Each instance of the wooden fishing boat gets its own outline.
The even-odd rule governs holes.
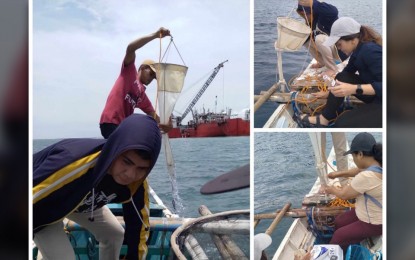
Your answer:
[[[277,53],[277,68],[279,80],[266,91],[262,91],[257,95],[254,96],[254,112],[258,110],[266,101],[270,101],[279,103],[278,107],[272,114],[265,124],[263,128],[296,128],[304,126],[298,124],[299,118],[301,114],[307,114],[312,115],[321,112],[328,98],[316,98],[311,94],[320,91],[327,91],[328,86],[334,86],[335,82],[329,77],[324,75],[327,67],[317,68],[312,68],[312,65],[317,62],[314,58],[305,69],[301,68],[301,72],[295,76],[287,83],[284,78],[282,64],[282,52],[286,51],[290,52],[297,51],[301,48],[310,34],[310,28],[298,21],[289,17],[277,17],[277,28],[278,36],[274,46]],[[344,102],[344,109],[349,109],[356,105],[363,104],[353,96],[346,96]],[[344,61],[340,62],[336,65],[339,72],[343,70],[348,62],[348,58]]]
[[[295,255],[306,250],[309,250],[312,245],[321,244],[317,235],[324,235],[328,234],[331,228],[328,223],[335,219],[333,218],[348,209],[337,207],[328,208],[324,207],[336,198],[331,195],[327,195],[319,193],[321,185],[321,178],[317,177],[316,181],[309,192],[305,196],[302,202],[303,208],[289,210],[289,207],[276,212],[283,216],[295,218],[272,258],[272,259],[277,260],[294,259]],[[368,249],[368,252],[379,257],[374,259],[381,259],[382,245],[382,236],[367,239],[361,242],[362,247]],[[334,148],[332,148],[326,161],[328,173],[336,170],[336,165]],[[262,219],[279,217],[275,212],[268,214],[261,214],[255,215],[255,226]],[[337,185],[338,179],[331,180],[326,178],[328,185]],[[349,168],[355,167],[351,156],[348,157]],[[271,233],[275,227],[276,223],[273,223],[267,231],[271,229]],[[353,259],[373,259],[371,258],[348,258],[348,260]],[[310,137],[314,138],[312,135],[317,133],[310,133]],[[316,233],[315,227],[320,228]],[[338,260],[344,259],[342,255]],[[312,225],[309,224],[312,220]],[[327,242],[323,244],[329,244]],[[267,234],[270,235],[269,231]]]

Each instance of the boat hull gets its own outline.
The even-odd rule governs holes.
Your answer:
[[[200,123],[195,126],[186,126],[174,128],[168,133],[169,138],[190,138],[213,137],[238,136],[250,136],[250,121],[239,118],[235,118],[233,119],[228,119],[222,122],[217,122],[215,121]]]

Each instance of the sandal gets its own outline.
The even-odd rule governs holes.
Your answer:
[[[327,127],[326,125],[322,125],[320,122],[320,116],[318,113],[316,116],[316,124],[310,123],[309,119],[309,115],[307,113],[303,118],[295,116],[297,117],[295,119],[300,128],[323,128]]]

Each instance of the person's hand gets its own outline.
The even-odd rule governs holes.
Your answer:
[[[159,128],[163,131],[161,132],[168,133],[173,127],[172,122],[172,118],[170,116],[168,124],[159,124]]]
[[[307,252],[301,259],[302,260],[311,260],[312,259],[311,256],[311,252]]]
[[[327,193],[326,192],[326,187],[328,186],[322,185],[321,185],[318,191],[318,193],[323,194]]]
[[[167,133],[173,128],[172,124],[159,124],[159,128],[161,129],[163,133]]]
[[[334,179],[338,176],[336,176],[336,172],[332,172],[327,174],[328,178],[333,179]]]
[[[170,31],[167,29],[163,27],[161,27],[157,32],[158,36],[161,38],[165,37],[166,36],[171,36]]]
[[[356,93],[356,85],[351,84],[343,82],[336,80],[336,86],[332,87],[329,87],[328,89],[334,96],[339,97],[343,97],[351,95]]]
[[[302,249],[299,249],[300,252],[295,252],[294,256],[294,260],[310,260],[312,259],[311,252],[312,248],[313,250],[313,246],[310,246],[307,251]]]
[[[320,190],[318,190],[322,193],[328,194],[332,194],[332,192],[334,188],[335,187],[325,185],[321,185]]]
[[[329,94],[329,92],[327,91],[320,91],[318,92],[312,93],[310,94],[316,98],[321,99],[327,99]]]

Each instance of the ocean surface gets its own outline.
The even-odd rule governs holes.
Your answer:
[[[249,209],[250,203],[250,197],[249,188],[239,190],[215,195],[203,195],[199,192],[202,185],[218,176],[222,174],[249,163],[250,154],[249,149],[249,137],[220,137],[216,138],[199,138],[177,139],[170,139],[175,165],[179,195],[182,200],[184,208],[183,213],[179,216],[186,217],[199,217],[198,208],[201,205],[206,205],[212,213],[231,210]],[[149,176],[149,183],[167,207],[173,210],[170,179],[168,175],[164,153],[162,148],[158,161]],[[34,153],[61,139],[38,139],[33,141],[33,147]]]
[[[312,147],[308,133],[299,132],[295,133],[281,132],[272,133],[264,132],[256,132],[254,136],[254,185],[250,186],[254,188],[254,214],[266,213],[270,213],[282,208],[287,203],[292,203],[291,208],[300,208],[302,200],[312,187],[317,177],[314,155]],[[266,250],[267,255],[272,258],[294,219],[285,217],[277,226],[272,235],[272,244]],[[264,233],[273,220],[261,220],[254,232],[255,234]],[[331,134],[327,133],[326,154],[329,154],[332,145]],[[377,132],[373,134],[377,142],[382,142],[382,133]],[[349,143],[357,133],[346,133],[346,137]]]
[[[296,7],[298,1],[290,0],[254,0],[254,94],[256,95],[263,91],[267,91],[277,80],[277,56],[274,47],[274,43],[277,38],[277,27],[276,18],[282,16],[289,16],[290,12]],[[327,0],[326,2],[331,4],[337,7],[339,11],[339,17],[348,16],[353,18],[361,24],[371,26],[378,32],[382,34],[383,25],[382,22],[382,0],[368,0],[364,1],[352,0],[348,1],[340,0]],[[282,63],[284,78],[287,82],[294,76],[300,72],[311,60],[310,56],[307,54],[307,50],[303,47],[298,52],[283,52],[282,57]],[[254,128],[262,128],[272,113],[277,107],[279,103],[271,102],[265,102],[260,109],[255,112],[254,119]],[[294,10],[289,17],[304,21]]]

